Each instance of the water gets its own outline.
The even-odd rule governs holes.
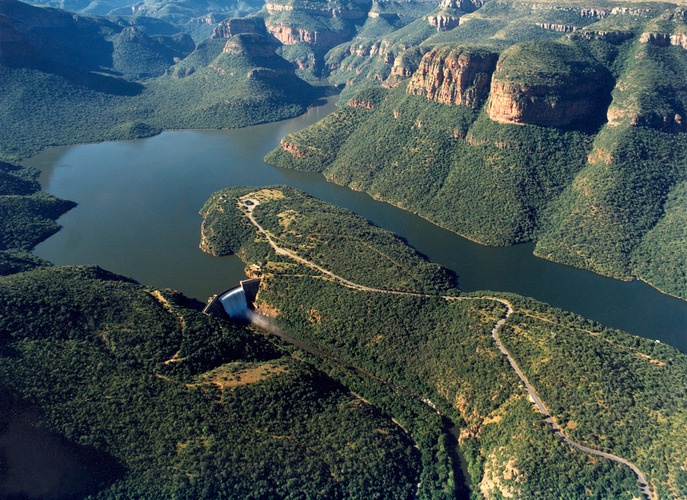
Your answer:
[[[248,305],[245,292],[242,287],[238,287],[224,294],[220,299],[223,308],[230,318],[246,318],[248,314]]]
[[[297,118],[282,122],[229,131],[174,131],[144,140],[81,145],[48,149],[25,163],[41,169],[41,183],[46,191],[80,204],[60,219],[64,229],[38,246],[35,253],[57,264],[95,264],[153,286],[174,288],[201,300],[237,284],[244,277],[243,264],[235,257],[215,258],[198,250],[201,219],[197,212],[213,192],[232,185],[287,184],[329,202],[350,209],[377,224],[396,233],[431,260],[453,270],[459,277],[459,286],[464,291],[488,290],[513,292],[532,297],[614,327],[670,344],[687,353],[687,302],[671,298],[638,281],[625,283],[533,257],[531,244],[504,248],[483,247],[435,226],[421,218],[370,198],[365,194],[327,183],[322,176],[267,166],[262,159],[287,134],[320,120],[334,108],[331,102]]]

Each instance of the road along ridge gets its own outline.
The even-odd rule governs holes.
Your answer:
[[[629,467],[637,477],[640,490],[647,500],[655,500],[645,475],[636,466],[624,458],[580,444],[570,439],[556,421],[552,417],[550,412],[513,357],[500,340],[499,333],[503,326],[514,311],[514,307],[511,302],[506,299],[492,296],[470,297],[439,296],[415,292],[399,291],[370,287],[358,284],[339,276],[324,268],[298,255],[294,252],[279,246],[270,235],[257,221],[253,215],[253,209],[261,202],[253,198],[247,198],[242,200],[239,206],[252,223],[265,238],[278,255],[284,255],[333,279],[346,287],[361,291],[431,298],[441,297],[446,300],[492,300],[502,304],[507,308],[504,316],[499,319],[492,330],[492,336],[501,353],[505,355],[514,371],[523,383],[530,398],[546,421],[552,428],[554,433],[565,443],[583,452],[611,460]]]

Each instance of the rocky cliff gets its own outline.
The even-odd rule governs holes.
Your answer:
[[[558,42],[538,41],[518,44],[503,52],[498,62],[492,79],[487,110],[490,119],[500,123],[529,124],[549,126],[566,126],[577,123],[602,122],[609,102],[612,79],[608,71],[573,45]]]
[[[239,34],[266,34],[266,30],[264,20],[257,18],[251,18],[247,19],[228,19],[221,22],[214,28],[212,38],[227,38],[227,39]]]
[[[245,33],[234,36],[227,41],[223,50],[223,54],[236,55],[241,55],[249,57],[269,57],[274,56],[278,45],[274,39],[266,35]]]
[[[460,25],[460,14],[450,11],[438,11],[427,16],[427,20],[430,25],[437,28],[437,31],[448,31]]]
[[[675,34],[655,32],[644,32],[640,38],[640,42],[645,43],[649,43],[661,47],[666,47],[672,45],[682,47],[683,49],[687,49],[687,34],[683,33]]]
[[[412,77],[407,87],[407,93],[426,96],[430,100],[446,104],[466,106],[477,109],[488,95],[491,76],[495,68],[498,58],[498,54],[484,50],[446,46],[437,48],[424,55],[417,70]]]
[[[340,31],[318,30],[311,30],[290,24],[274,23],[268,21],[267,28],[272,35],[284,45],[294,45],[302,42],[315,47],[324,49],[328,49],[346,41],[350,39],[352,33],[348,29]]]
[[[486,2],[486,0],[440,0],[439,8],[443,10],[453,9],[457,9],[467,13],[472,12],[478,9],[483,6]]]

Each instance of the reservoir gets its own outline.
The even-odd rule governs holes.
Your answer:
[[[247,185],[288,184],[323,200],[354,211],[379,226],[396,233],[431,260],[456,272],[461,291],[489,290],[516,293],[532,297],[615,328],[670,344],[687,353],[687,302],[664,295],[640,281],[621,282],[533,257],[533,244],[502,248],[480,246],[434,225],[421,218],[346,188],[327,183],[321,175],[282,169],[264,164],[263,157],[287,134],[314,123],[334,110],[334,103],[329,102],[295,119],[236,130],[170,131],[148,139],[51,148],[23,163],[40,169],[43,190],[79,204],[59,220],[62,230],[38,246],[34,253],[58,265],[93,264],[159,288],[174,288],[202,301],[244,279],[243,263],[234,257],[214,258],[199,251],[201,217],[197,213],[212,193],[228,186]]]

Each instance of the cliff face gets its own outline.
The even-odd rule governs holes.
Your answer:
[[[439,8],[443,10],[450,9],[457,9],[467,13],[472,12],[478,9],[483,6],[486,2],[486,0],[440,0]]]
[[[672,45],[682,47],[683,49],[687,49],[687,34],[684,33],[674,34],[655,32],[644,32],[640,38],[640,42],[647,43],[661,47],[666,47]]]
[[[241,55],[249,57],[270,57],[275,55],[275,51],[278,46],[276,42],[271,38],[265,35],[255,34],[246,34],[235,35],[226,42],[223,53],[231,55]]]
[[[265,7],[268,14],[265,19],[265,24],[268,31],[284,45],[294,45],[300,43],[308,44],[319,50],[327,50],[350,39],[355,32],[354,26],[355,22],[366,18],[370,7],[368,1],[352,2],[333,0],[313,0],[306,3],[297,2],[293,0],[287,0],[283,2],[268,2]]]
[[[556,42],[526,42],[509,48],[501,55],[492,79],[487,111],[491,119],[499,123],[532,124],[548,126],[566,126],[576,122],[602,121],[609,101],[612,79],[607,70],[572,46]]]
[[[412,77],[406,90],[409,94],[425,96],[429,99],[441,103],[453,105],[462,105],[477,109],[486,97],[489,91],[489,83],[498,58],[498,54],[482,50],[447,47],[439,47],[424,55],[417,70]]]
[[[221,22],[214,28],[212,38],[225,38],[227,39],[239,34],[266,34],[266,30],[264,22],[262,19],[252,19],[228,19]]]
[[[370,5],[366,2],[352,2],[346,4],[342,3],[325,1],[323,2],[314,1],[307,4],[281,3],[270,2],[265,4],[265,9],[270,15],[281,12],[287,12],[296,11],[307,14],[332,18],[337,18],[351,20],[361,19],[367,16]]]
[[[302,42],[318,48],[327,49],[349,40],[351,36],[350,30],[338,31],[320,31],[310,30],[287,24],[272,24],[268,22],[267,29],[275,38],[285,45],[293,45]]]
[[[427,16],[427,20],[430,25],[436,27],[438,31],[447,31],[459,26],[460,22],[460,15],[454,14],[450,12],[446,11],[439,11],[441,12],[434,13]]]

